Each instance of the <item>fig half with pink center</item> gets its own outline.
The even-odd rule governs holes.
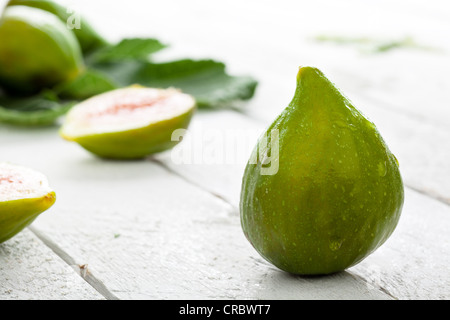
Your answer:
[[[179,141],[172,138],[173,132],[178,129],[187,129],[196,108],[195,98],[176,89],[159,89],[134,86],[108,92],[91,98],[75,106],[70,110],[60,131],[61,136],[67,140],[76,142],[90,152],[102,158],[119,159],[138,159],[173,148]]]
[[[0,243],[3,243],[16,235],[29,225],[42,213],[47,210],[55,203],[56,197],[55,193],[49,186],[48,181],[45,175],[32,169],[6,163],[0,163]]]

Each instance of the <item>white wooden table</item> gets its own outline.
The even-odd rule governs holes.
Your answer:
[[[157,59],[177,57],[214,58],[226,62],[230,73],[254,75],[260,82],[256,95],[240,112],[232,110],[202,111],[197,113],[190,128],[190,137],[175,149],[144,161],[118,162],[97,159],[74,144],[63,141],[57,134],[57,128],[29,129],[0,125],[0,160],[29,166],[46,174],[57,195],[57,203],[30,227],[0,247],[0,299],[362,299],[450,299],[450,77],[450,10],[446,0],[357,1],[291,1],[231,0],[224,2],[201,0],[137,1],[83,1],[64,2],[73,4],[113,41],[129,36],[157,37],[172,46]],[[406,199],[401,220],[393,236],[378,250],[360,264],[344,272],[324,277],[312,278],[289,275],[268,264],[255,252],[242,233],[239,220],[238,202],[243,168],[257,137],[287,105],[292,97],[297,69],[301,64],[319,67],[378,128],[400,163],[406,190]],[[417,43],[434,49],[403,48],[377,53],[362,52],[357,45],[340,45],[311,41],[317,35],[395,39],[410,35]]]

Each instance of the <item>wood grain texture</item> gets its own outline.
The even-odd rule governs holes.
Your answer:
[[[46,246],[29,230],[26,230],[16,237],[0,245],[0,300],[48,300],[52,299],[61,300],[81,300],[104,299],[101,295],[73,271],[73,269],[62,260]]]

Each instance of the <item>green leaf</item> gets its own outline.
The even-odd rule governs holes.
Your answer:
[[[88,64],[103,63],[127,60],[147,60],[150,55],[167,47],[166,45],[161,43],[159,40],[150,38],[131,38],[127,39],[124,39],[117,44],[104,47],[94,52],[86,58]]]
[[[54,124],[57,119],[64,114],[73,106],[74,102],[67,102],[61,103],[54,94],[49,91],[48,92],[44,92],[39,95],[27,98],[15,98],[0,96],[0,122],[17,125],[26,126],[45,126]]]
[[[257,85],[257,81],[250,77],[232,76],[227,73],[223,63],[211,60],[197,60],[186,59],[170,62],[156,63],[145,61],[129,61],[118,63],[112,63],[100,64],[93,66],[98,70],[102,72],[110,77],[119,81],[119,85],[126,86],[137,84],[150,87],[166,88],[171,87],[180,89],[184,92],[193,95],[196,99],[199,107],[205,107],[212,108],[226,106],[230,106],[237,101],[250,99],[254,94]]]
[[[103,74],[94,70],[87,70],[79,76],[73,80],[61,84],[55,87],[53,90],[58,96],[64,99],[84,100],[98,94],[104,93],[104,92],[116,89],[118,88],[117,84],[113,82],[110,78]]]

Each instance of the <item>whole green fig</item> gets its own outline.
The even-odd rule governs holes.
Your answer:
[[[73,78],[77,76],[83,68],[83,60],[81,50],[77,40],[72,31],[54,15],[46,11],[26,6],[12,6],[5,9],[0,21],[0,86],[15,93],[22,93],[27,94],[36,92],[42,89]]]
[[[242,185],[240,207],[242,228],[249,241],[263,257],[279,268],[293,274],[309,275],[328,274],[344,270],[360,262],[384,243],[394,231],[399,220],[404,200],[404,188],[397,160],[388,148],[375,126],[360,113],[319,70],[311,67],[304,67],[299,70],[295,95],[292,101],[261,138],[251,160],[246,167]]]

